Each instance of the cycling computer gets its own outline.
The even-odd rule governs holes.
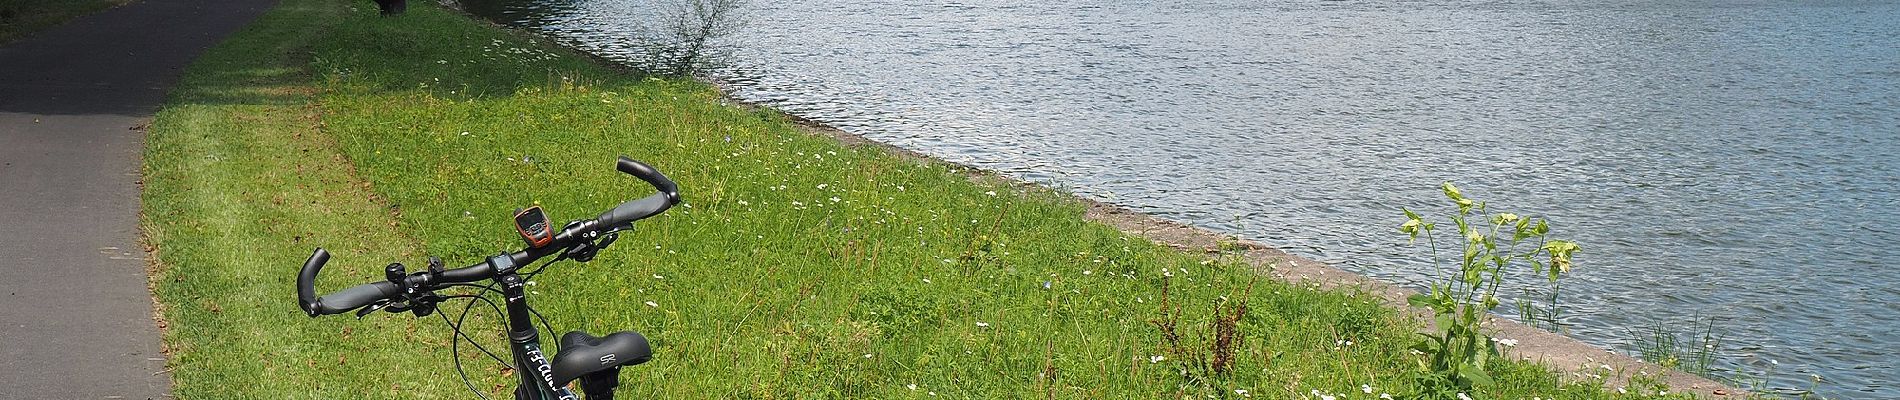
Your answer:
[[[515,222],[518,232],[531,248],[539,248],[549,244],[553,237],[552,228],[548,218],[539,206],[533,206],[517,212],[514,217]]]

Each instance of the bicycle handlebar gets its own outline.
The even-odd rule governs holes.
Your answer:
[[[619,171],[636,177],[655,187],[660,192],[641,199],[625,202],[595,218],[602,226],[614,227],[659,214],[680,201],[677,186],[669,179],[657,170],[643,163],[622,156],[618,159],[616,167]]]
[[[314,280],[331,255],[325,249],[317,248],[299,271],[297,283],[299,307],[312,317],[342,313],[401,295],[405,286],[430,291],[442,288],[452,284],[473,282],[492,278],[512,270],[498,271],[492,262],[486,261],[465,267],[438,272],[421,273],[407,276],[402,284],[390,281],[367,283],[318,297],[315,293]],[[512,266],[527,265],[545,256],[564,251],[607,232],[616,231],[630,226],[632,222],[659,214],[680,201],[677,185],[661,173],[649,165],[622,156],[617,159],[616,169],[652,185],[659,193],[623,203],[593,219],[571,223],[555,236],[547,246],[527,248],[501,256],[509,257]]]

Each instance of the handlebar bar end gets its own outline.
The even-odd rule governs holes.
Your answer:
[[[299,307],[312,317],[319,316],[319,302],[315,292],[314,281],[323,266],[330,259],[330,253],[320,247],[315,249],[298,274],[297,285]]]
[[[622,172],[636,177],[648,183],[666,195],[669,205],[679,203],[679,197],[677,185],[656,169],[646,164],[623,155],[618,157],[616,169]]]

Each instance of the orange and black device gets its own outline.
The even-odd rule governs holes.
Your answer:
[[[539,248],[549,244],[553,238],[552,228],[548,218],[540,206],[533,206],[516,212],[514,219],[518,232],[531,248]]]

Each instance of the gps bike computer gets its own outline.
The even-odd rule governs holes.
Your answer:
[[[516,227],[518,232],[531,248],[539,248],[545,246],[551,242],[554,236],[551,229],[551,223],[540,206],[533,206],[517,212],[514,217]]]

